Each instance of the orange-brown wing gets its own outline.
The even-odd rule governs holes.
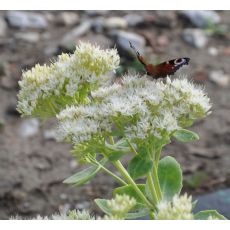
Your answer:
[[[184,65],[188,65],[190,58],[184,57],[185,58],[180,58],[171,60],[166,62],[164,62],[158,65],[154,66],[154,68],[152,72],[151,71],[151,66],[149,67],[150,71],[148,71],[148,66],[150,65],[147,65],[147,73],[151,76],[152,76],[157,79],[158,78],[163,78],[169,75],[173,75],[176,71]]]

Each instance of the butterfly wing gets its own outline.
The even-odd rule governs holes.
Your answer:
[[[167,61],[155,66],[149,64],[146,66],[147,74],[157,79],[158,78],[163,78],[167,76],[168,75],[172,75],[180,68],[184,65],[188,65],[190,58],[184,57],[185,58],[180,58]]]

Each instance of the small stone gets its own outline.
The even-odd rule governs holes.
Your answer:
[[[116,38],[118,46],[124,50],[125,51],[130,51],[130,48],[129,41],[134,45],[139,52],[144,53],[145,44],[145,40],[144,37],[138,34],[130,32],[120,31],[113,31],[112,33]]]
[[[42,14],[29,12],[17,11],[8,11],[6,15],[7,21],[9,22],[10,26],[18,28],[26,28],[41,29],[45,29],[47,26],[47,22],[45,18]]]
[[[207,27],[210,23],[212,24],[216,24],[220,22],[221,20],[220,16],[214,11],[204,10],[186,10],[181,12],[183,16],[184,16],[190,20],[193,25],[194,25],[201,28]]]
[[[88,209],[90,206],[90,202],[86,201],[84,201],[82,202],[80,204],[80,202],[77,204],[75,206],[76,209],[80,209],[80,210],[84,209]]]
[[[229,56],[230,56],[230,45],[229,47],[225,47],[222,52],[224,55]]]
[[[68,47],[73,44],[75,44],[77,39],[82,36],[84,35],[90,30],[91,26],[91,21],[87,20],[89,21],[86,21],[82,23],[78,26],[74,28],[62,38],[61,45],[65,46],[64,47],[68,46]]]
[[[43,132],[43,136],[45,140],[56,140],[56,130],[55,130],[49,129],[51,130],[46,130]]]
[[[46,47],[45,47],[43,52],[44,52],[45,55],[49,57],[52,56],[56,55],[58,52],[58,47],[55,45],[50,45]]]
[[[198,83],[205,83],[203,82],[207,81],[208,77],[208,74],[205,72],[201,70],[202,71],[199,71],[195,72],[193,76],[193,80]]]
[[[143,23],[144,21],[143,17],[141,15],[135,14],[128,14],[126,15],[125,15],[124,19],[125,19],[128,25],[129,26],[134,27],[139,25]]]
[[[192,29],[188,28],[190,29],[185,29],[182,34],[184,41],[193,46],[197,48],[204,48],[208,41],[208,39],[204,31],[200,29]]]
[[[3,76],[2,78],[1,76],[0,82],[0,86],[1,84],[2,88],[7,89],[9,90],[14,89],[17,87],[17,83],[13,77],[11,76]]]
[[[40,39],[40,34],[36,32],[27,32],[25,33],[16,33],[15,36],[16,39],[30,43],[37,43]]]
[[[60,199],[65,200],[68,198],[67,194],[63,193],[60,194]]]
[[[79,18],[80,19],[78,14],[74,12],[61,12],[58,16],[57,23],[61,25],[70,26],[77,24],[79,22]]]
[[[228,75],[224,74],[225,73],[221,70],[214,70],[210,72],[209,77],[210,81],[211,81],[218,85],[222,87],[228,87],[230,82],[230,77]]]
[[[102,33],[104,29],[105,18],[103,17],[99,17],[95,18],[92,22],[92,28],[96,31],[94,32],[101,33]]]
[[[76,159],[74,159],[70,161],[70,168],[72,169],[76,169],[78,166],[78,161],[77,163]]]
[[[104,23],[105,28],[108,29],[123,29],[127,28],[128,24],[127,24],[126,20],[120,17],[109,17],[111,18],[107,18]]]
[[[85,13],[90,16],[104,16],[108,14],[109,12],[109,10],[85,10]]]
[[[215,47],[209,47],[208,49],[208,53],[212,56],[217,56],[218,54],[219,53],[217,48]]]
[[[5,21],[1,16],[0,18],[0,37],[4,37],[6,34],[7,29],[7,25]]]
[[[29,119],[25,120],[24,120],[20,126],[19,129],[19,133],[22,137],[26,138],[34,136],[38,134],[39,130],[39,120],[34,118]]]

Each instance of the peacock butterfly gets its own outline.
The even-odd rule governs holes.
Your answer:
[[[163,78],[169,75],[171,75],[173,74],[180,68],[184,65],[188,65],[190,58],[186,58],[188,57],[174,59],[161,63],[157,65],[149,64],[147,63],[143,56],[140,55],[140,54],[130,41],[129,40],[130,46],[135,52],[139,61],[143,64],[148,75],[152,76],[154,79]]]

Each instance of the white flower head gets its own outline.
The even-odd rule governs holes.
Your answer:
[[[194,219],[194,217],[192,211],[192,198],[191,196],[187,196],[187,194],[185,194],[181,196],[175,195],[172,200],[173,201],[161,201],[158,205],[158,210],[156,214],[156,219],[161,220],[190,220]]]
[[[22,79],[19,83],[20,89],[18,96],[18,103],[17,110],[23,115],[34,115],[46,107],[48,102],[52,104],[58,112],[63,106],[63,104],[70,104],[76,101],[82,101],[92,89],[95,89],[111,80],[111,76],[107,74],[117,68],[119,64],[120,58],[116,49],[101,50],[98,46],[94,46],[88,43],[81,43],[76,48],[75,52],[71,55],[67,54],[58,55],[57,61],[48,66],[46,65],[41,66],[37,65],[30,70],[23,72]]]

